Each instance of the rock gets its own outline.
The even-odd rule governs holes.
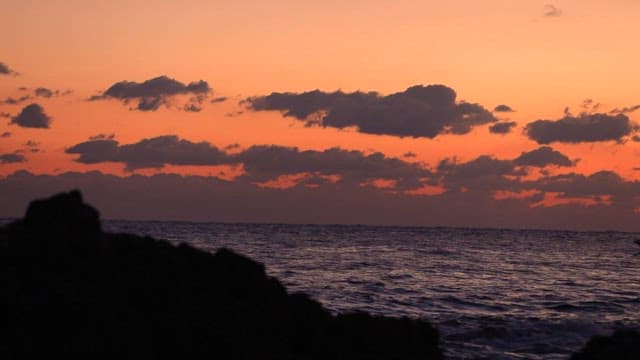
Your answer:
[[[632,330],[618,330],[611,336],[594,336],[589,340],[583,349],[572,355],[571,360],[635,360],[640,359],[640,333]]]
[[[109,234],[101,231],[98,212],[82,202],[80,192],[71,192],[32,202],[25,217],[0,229],[0,306],[6,311],[0,323],[0,359],[58,358],[69,359],[202,359],[442,359],[438,331],[425,321],[377,317],[366,314],[332,315],[317,302],[302,294],[289,294],[279,281],[266,275],[263,265],[227,249],[221,249],[212,254],[184,245],[175,246],[165,241],[125,234]]]
[[[83,235],[94,235],[100,232],[99,213],[92,207],[83,203],[82,196],[79,191],[73,191],[68,193],[62,193],[45,200],[37,200],[32,202],[28,208],[24,220],[24,225],[31,230],[36,232],[41,230],[46,231],[50,234],[72,236],[76,234]]]

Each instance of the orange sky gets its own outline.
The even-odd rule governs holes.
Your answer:
[[[192,141],[208,141],[220,147],[235,143],[246,147],[256,144],[275,144],[320,150],[336,146],[367,151],[381,151],[396,158],[409,151],[418,154],[414,160],[433,166],[448,156],[468,161],[484,153],[507,159],[540,146],[521,134],[524,125],[537,119],[559,119],[568,105],[576,114],[585,98],[601,103],[603,111],[639,103],[640,69],[637,64],[640,49],[633,44],[640,32],[640,2],[633,0],[596,1],[592,0],[493,0],[479,1],[369,0],[308,2],[291,0],[226,2],[199,0],[166,1],[129,0],[63,1],[27,0],[3,3],[0,24],[3,37],[0,60],[21,75],[0,77],[0,99],[20,96],[19,87],[73,90],[71,95],[36,100],[54,120],[50,130],[20,128],[0,120],[0,132],[10,131],[13,136],[0,140],[0,154],[23,149],[28,140],[39,142],[40,153],[27,154],[28,163],[0,165],[0,176],[22,168],[37,173],[98,169],[121,174],[122,165],[81,165],[63,150],[98,133],[115,134],[119,143],[134,143],[145,137],[173,134]],[[231,118],[225,114],[243,109],[237,102],[246,97],[280,91],[326,90],[397,92],[417,84],[444,84],[456,90],[459,98],[493,109],[497,104],[507,104],[518,111],[499,116],[519,123],[509,135],[491,135],[483,125],[465,136],[441,135],[433,139],[370,135],[350,130],[305,127],[303,123],[273,112],[247,112]],[[183,82],[207,80],[217,96],[230,97],[225,103],[207,104],[200,114],[162,108],[154,112],[132,111],[116,100],[89,102],[85,100],[121,80],[143,81],[163,74]],[[590,173],[607,168],[629,179],[638,179],[640,143],[630,141],[621,145],[610,141],[584,144],[553,144],[553,148],[580,162],[573,171]],[[0,106],[0,111],[16,115],[25,104]],[[214,169],[174,168],[170,171],[207,174]],[[549,4],[562,11],[558,16],[543,16]],[[640,121],[640,111],[628,115],[633,120]]]

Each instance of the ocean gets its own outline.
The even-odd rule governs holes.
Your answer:
[[[281,280],[290,292],[305,292],[334,312],[361,311],[395,317],[425,318],[438,327],[447,359],[566,359],[594,334],[608,334],[619,328],[640,328],[640,247],[633,243],[640,233],[475,229],[262,224],[220,224],[212,223],[103,221],[105,231],[147,235],[177,243],[184,242],[201,249],[212,252],[221,247],[226,247],[264,263],[269,274]]]

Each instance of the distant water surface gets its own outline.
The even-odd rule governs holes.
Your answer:
[[[636,255],[640,249],[633,241],[640,235],[627,233],[386,227],[256,224],[209,224],[199,223],[106,221],[104,225],[106,231],[135,233],[189,244],[209,252],[225,246],[264,263],[269,274],[281,280],[290,292],[306,292],[335,312],[362,311],[390,316],[404,316],[429,319],[439,328],[448,359],[565,359],[595,334],[607,334],[615,329],[640,326],[640,256]]]

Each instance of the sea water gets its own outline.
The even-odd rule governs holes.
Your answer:
[[[280,279],[290,292],[305,292],[334,312],[362,311],[389,316],[428,319],[439,329],[445,354],[451,359],[565,359],[595,334],[609,334],[615,329],[640,327],[640,248],[634,242],[640,235],[628,233],[474,229],[260,224],[208,224],[202,223],[106,221],[104,227],[106,231],[147,235],[177,243],[184,242],[201,249],[212,252],[221,247],[230,248],[265,264],[268,273]]]

